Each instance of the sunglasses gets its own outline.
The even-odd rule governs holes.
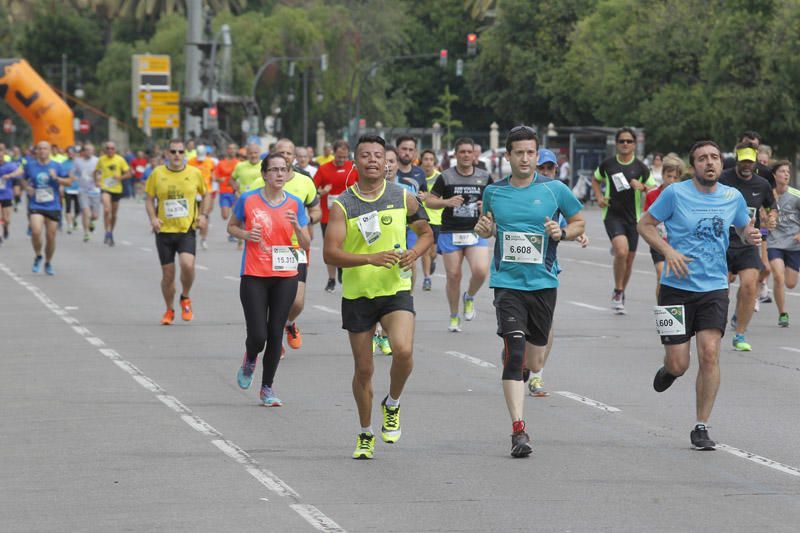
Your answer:
[[[635,140],[631,139],[621,139],[617,141],[617,144],[634,144],[635,142]]]
[[[528,126],[522,125],[513,128],[508,132],[511,134],[521,131],[524,131],[536,134],[536,131],[532,128]]]
[[[184,154],[185,152],[185,150],[180,150],[170,149],[170,153],[175,154]]]

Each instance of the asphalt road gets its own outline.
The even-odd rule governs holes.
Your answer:
[[[780,330],[774,304],[763,305],[748,331],[753,353],[733,352],[728,334],[723,340],[722,382],[709,433],[720,445],[716,452],[691,451],[688,434],[694,422],[694,361],[689,373],[661,395],[650,386],[663,354],[653,325],[654,275],[646,246],[641,246],[627,298],[628,315],[615,317],[608,308],[612,285],[608,244],[596,209],[587,210],[590,249],[567,242],[559,248],[563,269],[555,322],[556,342],[544,375],[550,398],[526,398],[526,417],[534,445],[533,456],[520,460],[510,458],[510,425],[500,385],[499,350],[490,290],[483,288],[477,298],[478,317],[458,334],[448,334],[444,277],[436,273],[433,291],[416,293],[415,369],[403,397],[403,438],[394,446],[377,441],[374,461],[350,459],[359,426],[351,393],[352,360],[339,315],[340,294],[327,294],[318,233],[314,244],[306,309],[299,322],[305,343],[300,351],[291,351],[279,367],[275,387],[285,405],[279,409],[259,407],[256,384],[248,391],[239,390],[234,379],[244,346],[244,323],[238,296],[239,253],[227,242],[217,210],[212,214],[211,250],[198,252],[199,271],[193,293],[195,320],[166,327],[158,325],[163,309],[159,288],[160,269],[142,205],[127,200],[122,206],[115,249],[103,246],[101,229],[87,245],[78,234],[59,233],[54,277],[31,274],[32,255],[22,212],[15,214],[11,238],[0,247],[0,520],[1,531],[409,531],[796,531],[800,518],[800,433],[797,398],[800,387],[800,322]],[[378,401],[387,392],[390,357],[376,356],[374,427],[380,427]],[[800,293],[787,296],[790,316],[800,318]]]

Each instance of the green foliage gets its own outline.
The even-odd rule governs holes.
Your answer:
[[[452,129],[464,127],[462,121],[453,117],[452,105],[458,101],[459,97],[451,93],[449,85],[445,85],[444,91],[439,97],[439,105],[431,107],[430,111],[435,114],[434,121],[438,123],[447,130],[443,138],[449,150],[453,139]]]

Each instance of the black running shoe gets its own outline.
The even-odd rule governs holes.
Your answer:
[[[662,392],[668,389],[677,378],[678,377],[668,373],[663,365],[657,372],[654,378],[653,386],[656,392]]]
[[[330,278],[327,283],[325,289],[326,292],[333,293],[335,289],[336,283],[334,279]]]
[[[697,424],[690,434],[691,443],[694,448],[698,450],[713,451],[716,445],[714,441],[709,438],[706,424]]]
[[[518,431],[511,435],[512,444],[511,453],[512,457],[520,458],[526,457],[532,453],[532,448],[528,434],[524,431]]]

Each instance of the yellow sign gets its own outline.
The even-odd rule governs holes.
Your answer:
[[[168,128],[180,128],[180,119],[179,115],[156,115],[150,117],[149,124],[151,129]],[[137,124],[139,128],[144,128],[144,124],[143,117],[140,115],[137,120]]]
[[[146,113],[148,107],[149,107],[151,116],[162,115],[178,115],[180,112],[179,106],[176,104],[165,104],[141,105],[140,103],[139,113],[142,114]]]
[[[135,57],[138,62],[140,73],[170,73],[170,55],[136,55]]]
[[[141,108],[145,107],[148,103],[155,104],[172,104],[177,105],[181,99],[178,91],[138,91],[138,97],[139,107]]]

